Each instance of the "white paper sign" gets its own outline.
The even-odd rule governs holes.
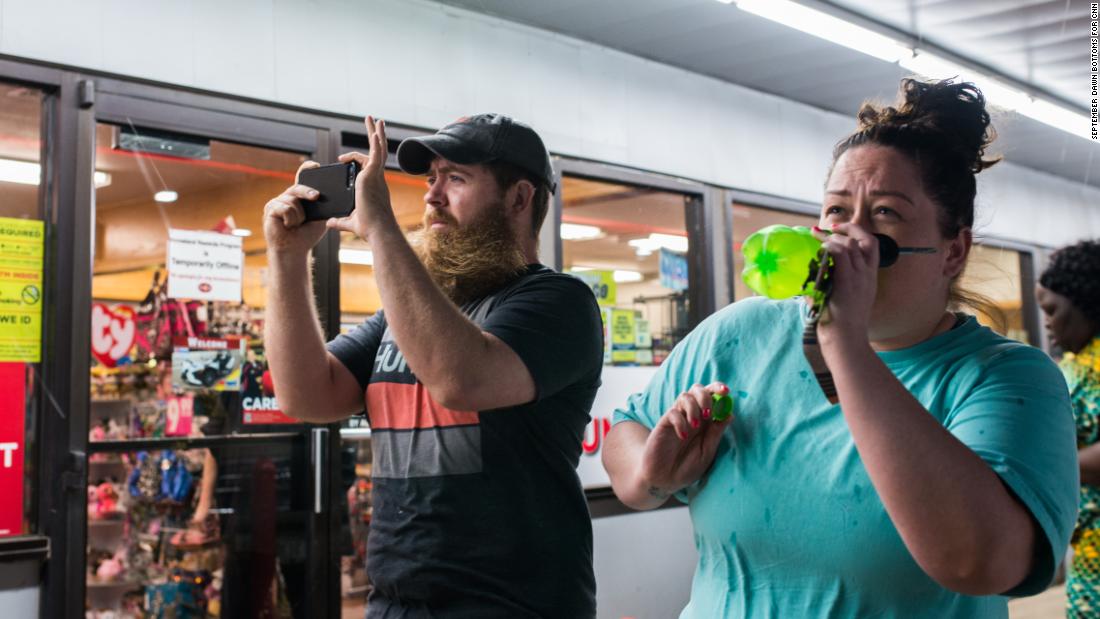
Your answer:
[[[168,248],[168,294],[170,298],[238,302],[242,299],[243,255],[241,237],[212,232],[170,229]]]

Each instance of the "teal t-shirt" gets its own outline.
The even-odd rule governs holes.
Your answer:
[[[774,301],[756,297],[733,304],[707,319],[674,350],[643,393],[631,395],[626,408],[615,412],[614,422],[635,421],[651,429],[680,393],[696,383],[725,382],[736,402],[735,419],[726,430],[709,474],[677,496],[689,504],[699,556],[690,601],[681,618],[902,617],[951,618],[1008,617],[1006,596],[972,597],[945,590],[921,570],[904,546],[864,468],[839,406],[827,403],[802,352],[800,300]],[[1030,510],[1043,532],[1037,568],[1009,595],[1028,595],[1045,589],[1069,541],[1077,510],[1078,475],[1073,421],[1064,380],[1056,365],[1043,352],[1000,336],[968,317],[954,329],[905,350],[878,353],[900,381],[948,430],[988,463]]]

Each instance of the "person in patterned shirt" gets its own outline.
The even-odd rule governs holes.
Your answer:
[[[1081,482],[1079,514],[1071,543],[1074,551],[1067,579],[1068,617],[1100,617],[1100,422],[1100,324],[1100,241],[1088,240],[1063,248],[1053,254],[1036,290],[1037,300],[1046,317],[1046,327],[1052,343],[1065,351],[1060,364],[1068,385],[1077,431],[1077,443]]]

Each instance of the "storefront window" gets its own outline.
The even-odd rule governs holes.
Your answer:
[[[0,83],[0,238],[0,492],[5,498],[0,504],[0,537],[34,533],[36,528],[32,515],[38,412],[37,376],[42,356],[43,260],[45,246],[45,227],[40,215],[41,177],[40,155],[42,148],[40,129],[43,95],[38,90]]]
[[[592,288],[601,306],[605,329],[604,364],[658,366],[690,329],[688,261],[689,244],[685,219],[688,196],[662,190],[566,176],[561,187],[563,206],[561,232],[564,270],[585,280]]]
[[[134,127],[101,124],[95,129],[97,178],[92,296],[91,404],[89,416],[87,602],[90,611],[116,612],[123,616],[165,616],[187,609],[196,616],[258,616],[300,604],[306,579],[306,523],[304,495],[308,456],[303,440],[213,444],[197,448],[190,439],[262,432],[299,424],[279,411],[262,341],[267,275],[262,219],[264,204],[291,184],[304,155]],[[144,442],[152,447],[128,447],[129,442]]]
[[[965,311],[975,314],[980,322],[1001,334],[1025,343],[1029,341],[1023,313],[1023,284],[1021,260],[1025,257],[1018,251],[977,244],[972,247],[968,265],[959,283],[960,290],[980,295],[992,304],[991,312],[982,307],[965,307]]]

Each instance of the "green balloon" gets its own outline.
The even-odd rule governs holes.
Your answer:
[[[742,251],[746,263],[741,276],[748,287],[759,294],[774,299],[783,299],[795,296],[812,294],[813,287],[812,282],[807,284],[810,262],[816,257],[821,246],[821,241],[814,237],[810,229],[802,226],[788,226],[776,224],[759,230],[748,237],[742,245]]]

